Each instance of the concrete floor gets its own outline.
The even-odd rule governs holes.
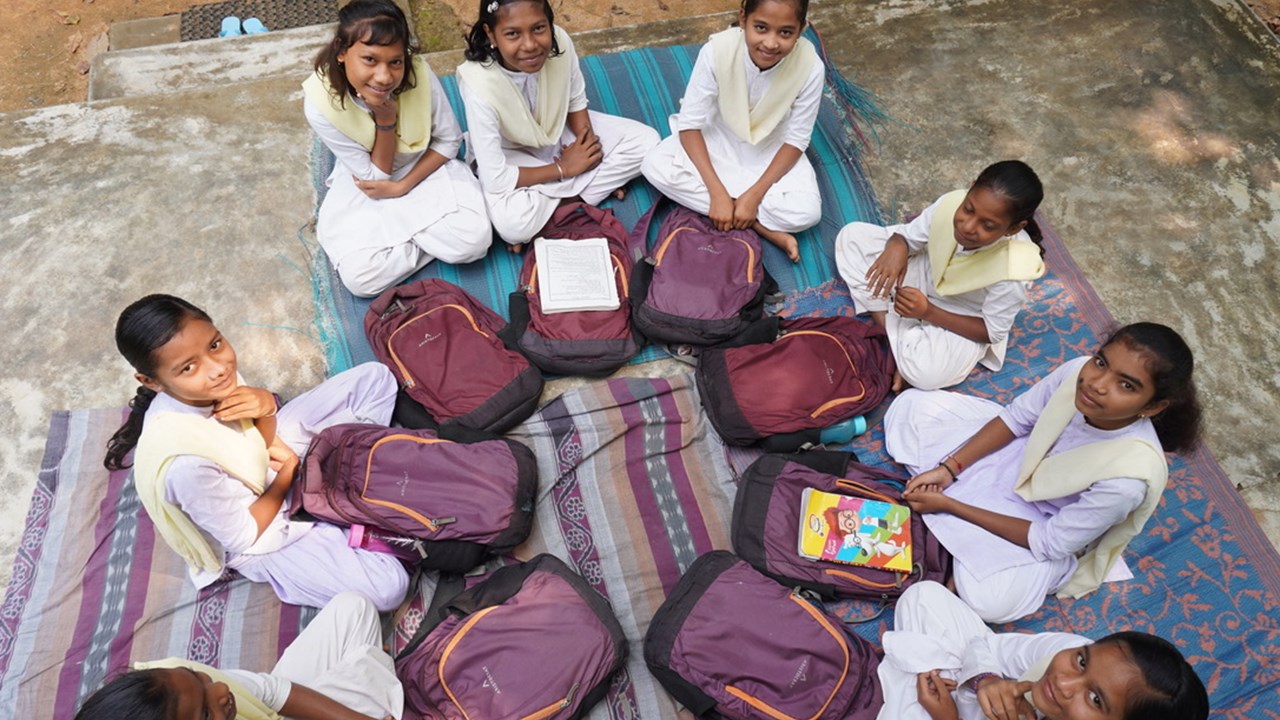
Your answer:
[[[1280,45],[1236,1],[1183,0],[1149,3],[1070,0],[1030,3],[1014,0],[843,2],[816,0],[810,12],[838,68],[876,93],[900,124],[881,129],[879,147],[867,164],[885,207],[916,210],[944,190],[965,185],[988,161],[1021,156],[1038,169],[1048,190],[1044,209],[1118,320],[1159,319],[1183,331],[1200,358],[1198,376],[1209,418],[1208,444],[1277,542],[1280,538],[1280,449],[1271,442],[1279,417],[1280,337],[1273,325],[1280,309],[1280,165],[1276,133],[1280,109]],[[324,372],[314,337],[307,248],[295,237],[313,207],[297,71],[286,75],[186,90],[156,81],[171,92],[6,114],[0,120],[0,174],[8,183],[0,202],[0,333],[11,339],[0,390],[0,557],[12,557],[39,464],[49,413],[59,408],[123,406],[134,390],[130,371],[114,350],[111,332],[119,309],[146,292],[172,291],[205,306],[236,344],[245,375],[288,396],[316,383]],[[723,16],[614,29],[580,37],[583,52],[696,40],[725,21]],[[8,582],[8,562],[0,563],[0,582]]]

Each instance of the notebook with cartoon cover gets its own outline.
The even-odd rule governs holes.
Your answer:
[[[912,566],[910,520],[911,512],[906,506],[874,500],[852,497],[809,488],[802,493],[798,552],[802,557],[910,573]]]

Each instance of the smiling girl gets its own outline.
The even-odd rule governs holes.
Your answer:
[[[881,637],[885,655],[877,670],[885,702],[878,716],[883,720],[1093,720],[1204,720],[1210,711],[1205,686],[1175,646],[1155,636],[1139,632],[1118,632],[1094,642],[1083,636],[1064,633],[993,633],[968,607],[938,583],[923,582],[906,589],[895,607],[894,629]]]
[[[642,159],[659,141],[655,130],[633,120],[588,110],[583,76],[570,36],[554,24],[554,11],[547,0],[480,0],[479,15],[468,36],[466,60],[456,71],[468,121],[468,153],[473,155],[489,213],[497,233],[517,251],[544,226],[560,203],[577,198],[594,206],[613,192],[621,198],[622,186],[639,174]]]
[[[907,391],[895,400],[885,417],[886,451],[913,474],[903,498],[954,557],[953,576],[956,593],[987,622],[1007,622],[1037,611],[1050,591],[1062,597],[1080,597],[1097,589],[1104,580],[1131,578],[1121,555],[1130,540],[1141,531],[1157,505],[1168,477],[1164,451],[1187,451],[1199,438],[1200,415],[1190,350],[1178,334],[1162,324],[1136,323],[1117,330],[1094,355],[1068,361],[1002,409],[990,401],[948,392]],[[970,438],[957,446],[956,437]]]
[[[835,254],[839,273],[848,285],[858,314],[869,312],[876,323],[886,327],[898,368],[893,387],[894,391],[908,385],[922,389],[938,389],[961,383],[979,362],[992,371],[1002,368],[1012,324],[1025,302],[1028,282],[1045,274],[1040,251],[1041,234],[1033,216],[1044,195],[1040,180],[1029,166],[1019,161],[1002,161],[985,168],[968,190],[951,191],[934,202],[910,223],[885,227],[857,222],[845,226],[836,239]]]
[[[409,582],[405,570],[394,557],[349,547],[344,530],[330,524],[289,521],[287,497],[304,452],[314,434],[333,424],[355,422],[388,425],[395,401],[396,381],[383,364],[367,363],[341,373],[279,408],[272,392],[243,383],[234,349],[204,311],[177,297],[150,294],[123,310],[116,326],[116,347],[133,367],[139,386],[128,419],[109,442],[104,465],[112,471],[126,467],[125,456],[136,447],[133,482],[158,535],[186,562],[196,588],[208,587],[230,567],[252,581],[270,583],[283,602],[321,607],[341,591],[357,591],[373,600],[380,611],[393,610],[402,600]]]
[[[315,57],[315,72],[303,83],[305,115],[314,132],[336,157],[336,167],[326,182],[329,188],[319,212],[317,236],[347,289],[358,296],[375,296],[434,259],[449,263],[467,263],[481,258],[493,240],[479,185],[467,166],[456,158],[463,135],[440,83],[424,60],[411,52],[409,26],[401,10],[390,0],[355,0],[341,8],[335,37]]]
[[[657,189],[680,204],[707,215],[719,230],[752,228],[797,262],[800,252],[795,234],[816,224],[821,216],[821,202],[815,172],[804,154],[811,137],[822,94],[824,66],[812,44],[801,36],[806,24],[808,0],[744,0],[736,26],[715,34],[700,51],[677,115],[670,117],[672,133],[645,161],[642,172]]]

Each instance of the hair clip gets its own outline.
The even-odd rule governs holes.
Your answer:
[[[491,14],[495,13],[499,6],[499,0],[492,0],[486,7],[486,13]]]

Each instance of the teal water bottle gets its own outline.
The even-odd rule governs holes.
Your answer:
[[[867,430],[866,416],[860,415],[824,428],[820,433],[819,440],[821,444],[839,445],[846,444],[854,438]]]

